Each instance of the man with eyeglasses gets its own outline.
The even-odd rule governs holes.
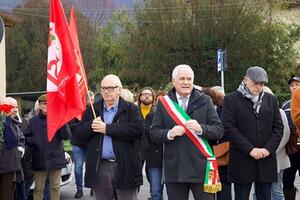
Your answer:
[[[235,197],[236,200],[248,200],[253,181],[254,181],[256,198],[258,200],[271,200],[271,190],[272,182],[277,182],[277,177],[276,150],[281,140],[283,133],[283,127],[277,99],[272,95],[263,91],[263,87],[268,81],[267,73],[263,68],[256,66],[248,68],[245,77],[236,91],[225,96],[224,100],[222,121],[224,126],[225,133],[230,141],[230,155],[228,171],[229,181],[234,183]]]
[[[120,200],[137,200],[138,187],[142,184],[142,169],[139,148],[139,141],[143,132],[143,121],[139,114],[138,107],[131,103],[124,100],[120,97],[122,86],[121,82],[118,76],[111,74],[104,77],[101,83],[100,91],[102,96],[101,100],[94,104],[96,119],[94,116],[91,107],[87,108],[84,114],[82,121],[77,125],[72,127],[72,133],[76,134],[81,140],[85,142],[87,147],[86,160],[85,187],[93,188],[96,200],[111,200],[114,198]]]
[[[161,183],[162,171],[162,159],[163,151],[162,144],[156,144],[151,141],[149,134],[150,125],[151,125],[153,117],[154,106],[155,94],[154,90],[150,87],[143,87],[138,93],[138,100],[137,100],[140,111],[140,114],[144,120],[145,124],[145,128],[143,136],[141,139],[141,153],[142,163],[146,162],[145,169],[147,177],[150,184],[150,192],[151,198],[149,199],[156,200],[161,200],[163,195],[163,184]]]

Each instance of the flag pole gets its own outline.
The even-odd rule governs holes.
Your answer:
[[[77,61],[77,62],[79,65],[80,71],[81,69],[81,74],[86,74],[83,72],[83,68],[82,64],[79,59],[77,50],[75,49],[74,49]],[[95,120],[97,117],[95,113],[94,105],[91,103],[91,97],[89,92],[88,92],[87,93],[88,99],[90,103],[91,107],[94,117]],[[86,77],[83,77],[83,81],[85,86],[87,90],[87,91],[89,91],[88,88],[87,82],[85,78]]]

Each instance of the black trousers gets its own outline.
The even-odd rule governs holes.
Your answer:
[[[295,178],[297,171],[300,172],[300,151],[290,155],[289,156],[291,164],[291,167],[284,170],[283,177],[283,188],[286,189],[293,189],[295,188],[294,184],[295,180]]]
[[[267,183],[255,182],[255,192],[257,200],[271,200],[271,189],[272,183]],[[250,199],[249,196],[252,185],[252,183],[244,183],[242,184],[234,184],[235,198],[235,200],[248,200]]]
[[[166,183],[167,192],[168,198],[168,200],[188,200],[190,189],[192,192],[195,200],[214,200],[214,194],[207,193],[203,191],[203,184],[193,183]]]

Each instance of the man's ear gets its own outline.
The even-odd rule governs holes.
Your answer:
[[[175,81],[175,79],[172,78],[172,84],[174,87]]]

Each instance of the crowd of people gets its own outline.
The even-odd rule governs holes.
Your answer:
[[[72,146],[76,191],[73,198],[83,198],[83,187],[91,188],[91,195],[97,200],[136,200],[143,181],[142,168],[146,173],[146,178],[150,185],[149,199],[162,200],[165,186],[169,200],[187,200],[191,191],[195,200],[231,200],[249,200],[250,190],[254,187],[253,199],[262,200],[292,200],[296,199],[295,177],[300,168],[300,87],[300,76],[292,76],[287,82],[292,98],[280,105],[270,88],[266,86],[269,77],[263,68],[256,66],[248,68],[236,91],[225,95],[222,87],[198,87],[194,85],[194,72],[190,66],[182,64],[175,67],[172,72],[172,82],[173,88],[169,91],[155,91],[150,87],[144,87],[137,93],[135,102],[134,96],[129,90],[123,88],[120,78],[114,74],[106,75],[100,82],[101,99],[97,100],[90,90],[86,100],[87,108],[80,120],[74,119],[59,129],[50,143],[47,139],[47,94],[40,95],[33,109],[22,118],[18,115],[18,105],[16,100],[10,97],[0,99],[0,134],[0,199],[26,200],[31,186],[35,180],[33,196],[34,200],[59,200],[60,196],[61,169],[66,166],[63,141],[69,139]],[[232,184],[235,188],[232,195]],[[85,162],[85,175],[83,172]]]

